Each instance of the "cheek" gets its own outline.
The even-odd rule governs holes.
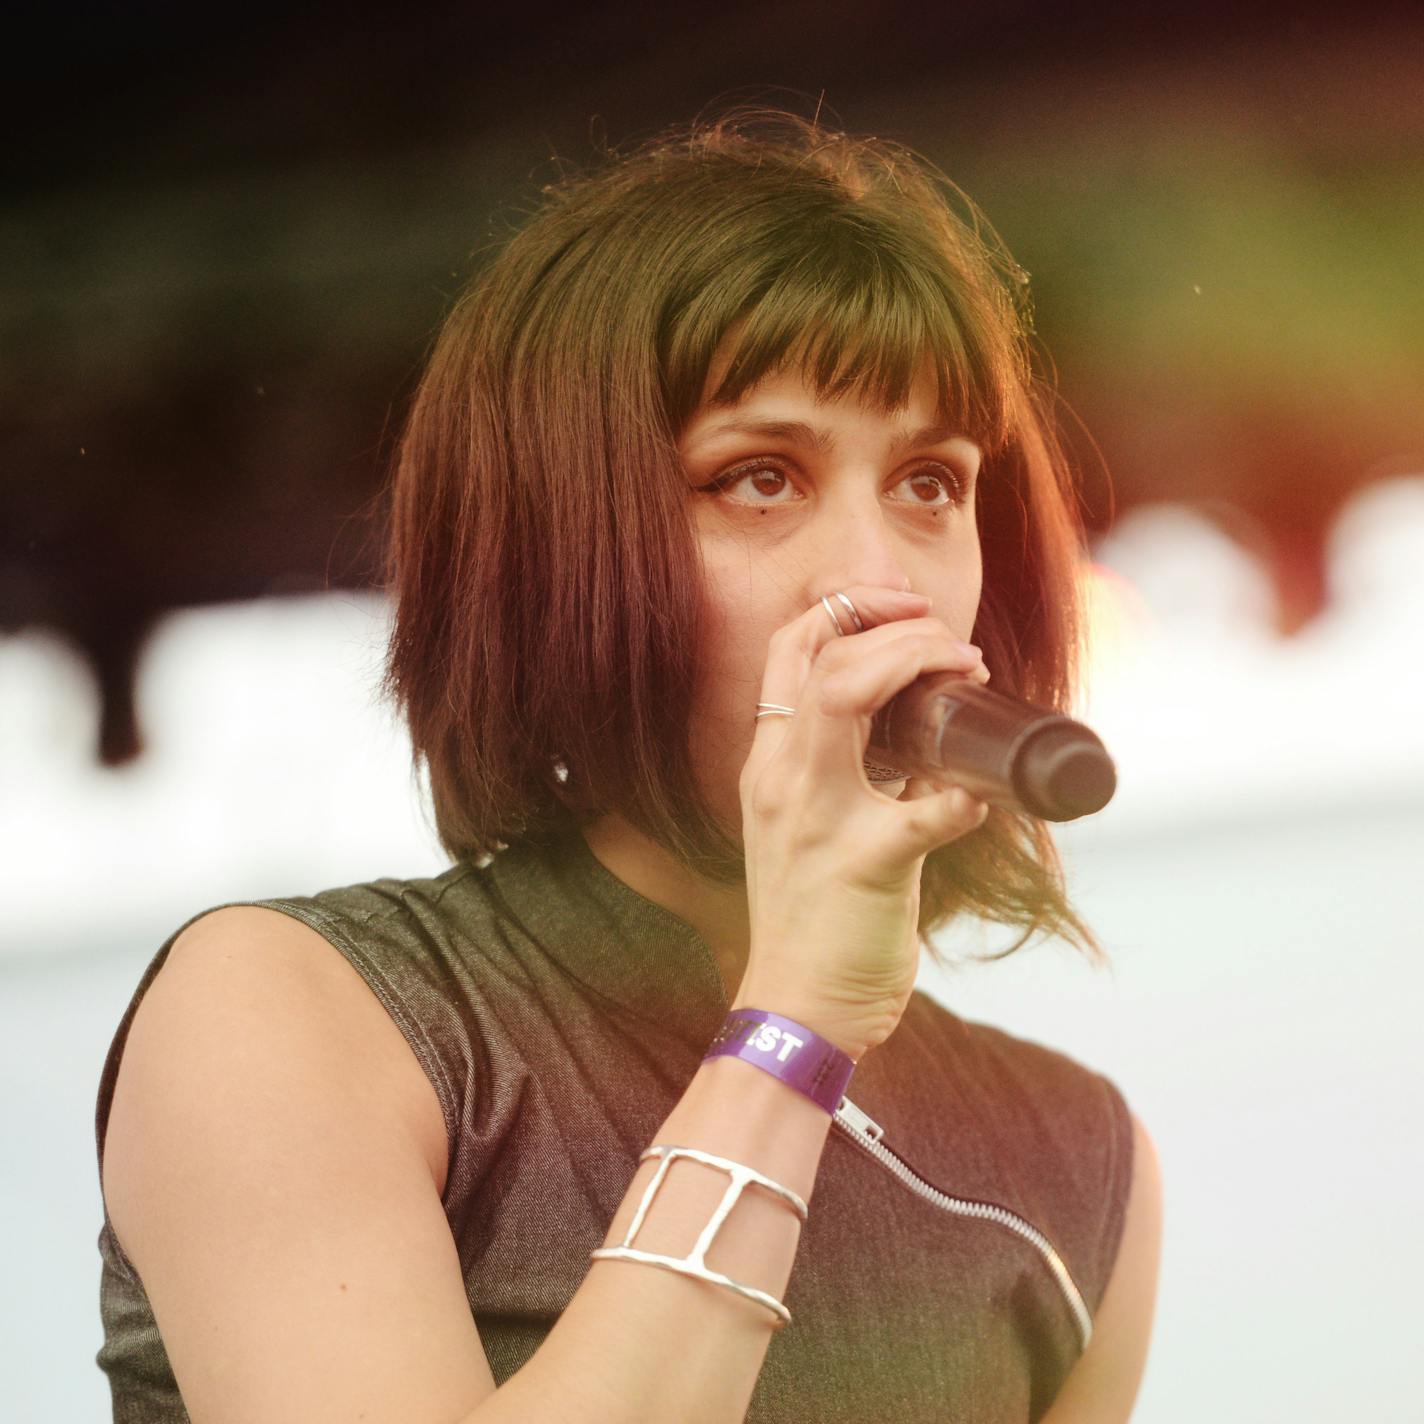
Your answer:
[[[756,607],[736,581],[712,582],[704,586],[702,601],[702,636],[696,660],[697,680],[693,714],[694,774],[715,815],[733,837],[740,835],[739,775],[748,755],[757,725],[754,718],[766,656],[765,610]],[[744,564],[740,582],[746,584]]]
[[[952,556],[946,561],[943,573],[939,574],[921,590],[918,584],[913,585],[917,590],[929,593],[935,600],[935,616],[940,617],[957,637],[971,642],[982,594],[982,554],[977,534],[971,529],[969,535],[959,542]]]
[[[703,589],[701,638],[696,661],[699,715],[723,724],[754,708],[765,654],[764,638],[757,652],[761,615],[744,592],[731,583],[711,578]]]
[[[736,677],[746,658],[748,611],[738,600],[726,596],[725,591],[714,586],[704,591],[702,639],[697,662],[701,681],[705,684],[723,685]]]
[[[728,547],[723,541],[704,542],[702,551],[703,577],[701,603],[704,625],[704,644],[697,662],[706,672],[728,677],[744,677],[747,665],[755,660],[759,672],[765,657],[767,639],[776,626],[778,600],[774,589],[762,586],[747,548]]]

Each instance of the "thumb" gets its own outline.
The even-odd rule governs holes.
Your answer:
[[[937,846],[984,825],[990,806],[959,786],[944,787],[925,778],[909,777],[897,801],[902,804],[913,804],[915,808],[914,826]]]

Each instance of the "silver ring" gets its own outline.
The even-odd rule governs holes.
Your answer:
[[[865,631],[864,625],[853,604],[844,593],[836,592],[832,596],[840,600],[849,612],[857,632]],[[840,622],[839,617],[826,596],[821,596],[820,602],[831,619],[838,636],[847,636]]]

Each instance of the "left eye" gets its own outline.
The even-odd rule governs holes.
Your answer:
[[[963,498],[962,481],[953,471],[942,465],[935,464],[919,468],[899,483],[906,484],[912,481],[930,481],[945,494],[943,501],[930,501],[917,498],[909,501],[930,508],[940,508],[959,504]],[[786,472],[776,465],[763,461],[757,461],[737,467],[699,488],[699,493],[715,493],[725,491],[744,481],[759,476],[770,475],[787,482]],[[733,501],[739,503],[786,505],[791,500],[779,499],[763,501]],[[789,481],[785,487],[791,488]]]

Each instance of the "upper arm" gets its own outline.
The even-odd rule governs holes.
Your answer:
[[[369,1424],[445,1424],[462,1418],[496,1388],[469,1306],[458,1255],[432,1172],[427,1139],[411,1111],[410,1064],[422,1072],[397,1028],[352,966],[316,932],[280,912],[243,906],[213,911],[185,929],[137,1009],[124,1050],[107,1128],[102,1184],[113,1229],[140,1274],[185,1404],[194,1424],[286,1423],[363,1419]]]
[[[1041,1424],[1123,1424],[1130,1419],[1146,1364],[1155,1307],[1161,1248],[1163,1200],[1160,1166],[1155,1147],[1140,1120],[1133,1114],[1133,1170],[1121,1243],[1109,1282],[1096,1316],[1091,1339]]]

